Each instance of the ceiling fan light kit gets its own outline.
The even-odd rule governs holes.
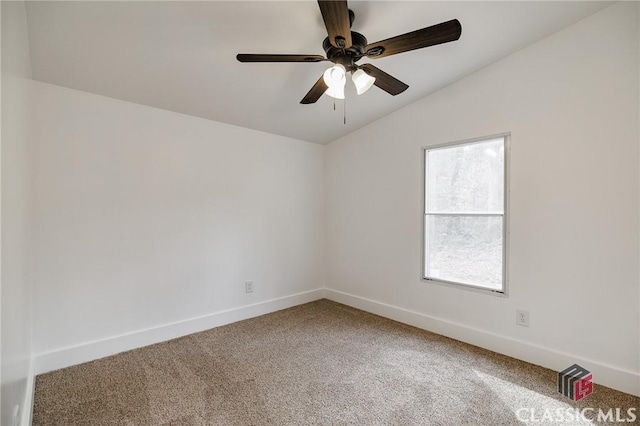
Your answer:
[[[375,78],[369,75],[362,69],[359,69],[352,73],[352,79],[356,88],[357,94],[360,95],[364,93],[372,87],[375,82]]]
[[[323,42],[326,58],[318,55],[272,54],[238,54],[236,58],[241,62],[312,62],[329,61],[336,64],[327,69],[301,101],[302,104],[314,103],[324,94],[339,99],[344,99],[344,90],[346,82],[346,73],[350,71],[358,95],[365,93],[373,85],[394,96],[406,90],[410,86],[370,64],[359,65],[355,63],[364,57],[375,59],[458,40],[461,36],[462,28],[460,22],[456,19],[369,44],[365,36],[351,30],[355,15],[348,7],[347,1],[317,0],[328,35]]]
[[[346,68],[341,64],[337,64],[326,70],[323,75],[323,81],[329,88],[324,92],[329,96],[338,99],[345,99],[344,90],[346,83]],[[352,72],[352,80],[355,86],[358,95],[365,93],[375,82],[375,78],[369,75],[363,69],[358,69]]]
[[[345,99],[344,90],[346,82],[346,70],[344,66],[340,64],[336,64],[330,68],[325,71],[323,75],[323,81],[328,87],[325,93],[329,96],[338,99]]]

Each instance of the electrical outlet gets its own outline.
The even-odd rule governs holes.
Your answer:
[[[525,310],[517,310],[516,313],[516,324],[521,326],[528,327],[529,327],[529,311]]]
[[[20,420],[19,416],[20,412],[20,407],[19,405],[15,405],[14,407],[13,414],[13,426],[20,426]]]
[[[254,282],[252,281],[246,281],[245,284],[245,292],[248,293],[252,293],[254,288]]]

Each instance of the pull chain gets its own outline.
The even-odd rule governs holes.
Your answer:
[[[345,98],[343,101],[343,124],[346,125],[346,95]]]

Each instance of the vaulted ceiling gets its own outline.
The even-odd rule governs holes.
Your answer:
[[[238,63],[236,53],[279,53],[324,54],[322,43],[326,32],[317,3],[312,1],[127,2],[93,2],[29,1],[27,7],[33,76],[37,80],[141,104],[322,144],[328,143],[549,35],[607,6],[608,2],[496,2],[352,1],[348,4],[355,13],[354,31],[364,34],[370,43],[452,19],[458,19],[462,25],[462,37],[457,41],[375,60],[363,59],[410,85],[408,91],[394,97],[375,87],[358,97],[352,85],[347,86],[346,104],[340,101],[324,96],[314,105],[300,105],[300,101],[330,63]],[[345,106],[347,123],[342,124]]]

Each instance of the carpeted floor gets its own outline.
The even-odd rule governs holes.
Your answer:
[[[634,407],[640,419],[640,399],[596,385],[593,394],[576,404],[557,393],[555,372],[325,300],[315,302],[39,376],[37,376],[33,425],[283,425],[508,425],[527,424],[523,420],[546,420],[559,409],[567,421],[566,410],[578,408],[620,408],[625,419],[628,408]],[[550,420],[530,424],[593,424],[581,420],[562,423]]]

